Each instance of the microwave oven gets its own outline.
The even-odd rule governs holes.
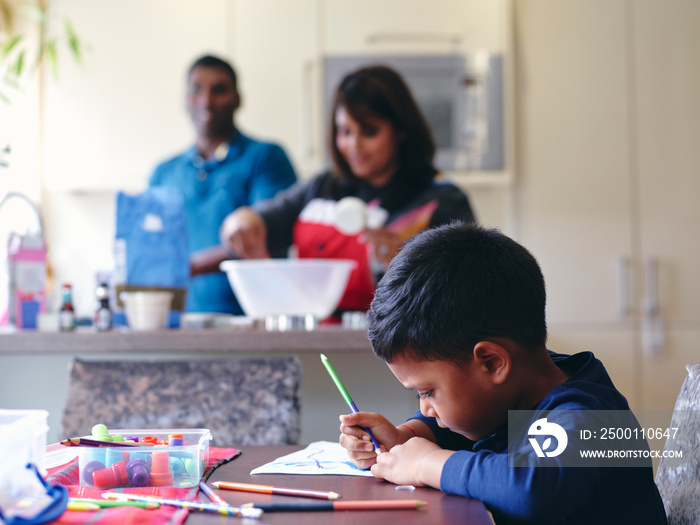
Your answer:
[[[500,170],[504,169],[503,90],[502,55],[478,53],[472,56],[454,54],[442,55],[377,55],[327,56],[324,60],[323,87],[323,123],[328,126],[333,96],[336,88],[345,75],[361,67],[380,64],[390,66],[401,74],[411,90],[431,130],[436,146],[435,167],[441,171],[465,171]]]

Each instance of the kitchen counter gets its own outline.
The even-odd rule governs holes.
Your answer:
[[[359,407],[382,414],[398,424],[417,409],[415,393],[404,389],[384,363],[372,353],[366,330],[350,330],[337,326],[322,326],[313,331],[266,332],[256,327],[161,330],[153,332],[134,332],[124,328],[102,333],[87,329],[70,333],[19,331],[5,327],[0,328],[0,408],[49,410],[49,442],[63,439],[60,422],[67,390],[68,370],[73,359],[110,360],[161,360],[240,359],[264,355],[298,354],[303,372],[300,392],[301,416],[301,444],[322,440],[336,441],[338,437],[338,414],[347,412],[347,407],[320,361],[319,353],[327,354]]]
[[[366,330],[349,330],[334,326],[323,326],[313,331],[266,332],[261,329],[178,329],[149,332],[135,332],[125,329],[106,332],[80,331],[69,333],[5,330],[0,332],[0,355],[92,355],[122,353],[164,351],[170,354],[184,354],[203,351],[215,354],[232,354],[254,352],[294,353],[348,351],[371,352]]]

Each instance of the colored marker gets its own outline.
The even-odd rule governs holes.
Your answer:
[[[193,500],[188,500],[150,496],[122,493],[108,492],[102,494],[102,498],[132,501],[155,502],[164,505],[173,506],[190,510],[215,513],[226,515],[253,518],[259,518],[263,512],[261,509],[237,507]]]
[[[218,481],[211,484],[220,489],[234,490],[259,493],[306,497],[333,500],[340,498],[339,494],[332,492],[316,491],[300,489],[285,488],[263,485],[245,483]]]
[[[396,510],[417,509],[428,505],[427,502],[419,500],[358,500],[354,501],[340,501],[317,503],[271,503],[267,504],[253,503],[249,503],[242,506],[246,508],[256,508],[266,512],[314,511],[369,510]]]
[[[221,505],[228,505],[228,502],[227,502],[213,490],[204,482],[199,482],[199,486],[202,491],[211,501],[217,503]]]
[[[323,363],[330,376],[346,402],[354,414],[360,411],[355,404],[334,370],[328,359],[324,354],[320,354]],[[380,447],[374,436],[369,428],[362,427],[368,433],[376,454],[379,455],[381,452]]]
[[[148,509],[155,509],[160,507],[160,503],[150,502],[132,501],[110,500],[104,500],[88,498],[69,498],[69,503],[87,503],[96,505],[101,508],[127,506]]]

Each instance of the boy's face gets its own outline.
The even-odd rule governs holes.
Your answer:
[[[421,413],[427,417],[435,417],[439,426],[460,434],[474,441],[483,439],[498,429],[503,423],[504,406],[501,402],[488,373],[472,360],[464,365],[458,365],[454,362],[441,360],[431,361],[408,359],[402,356],[396,358],[388,365],[391,371],[406,388],[418,392]]]

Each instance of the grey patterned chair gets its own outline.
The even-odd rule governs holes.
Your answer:
[[[300,432],[299,423],[300,404],[298,395],[301,379],[301,366],[297,356],[245,359],[169,361],[94,361],[75,359],[70,365],[68,391],[62,419],[62,434],[64,438],[90,435],[93,424],[102,423],[109,428],[137,429],[194,428],[208,428],[213,433],[213,446],[297,444]]]
[[[684,430],[680,439],[667,439],[664,451],[682,451],[684,460],[661,458],[657,472],[656,482],[665,505],[669,525],[688,525],[700,523],[700,363],[685,366],[689,373],[682,386],[675,405],[670,427],[677,427]]]

